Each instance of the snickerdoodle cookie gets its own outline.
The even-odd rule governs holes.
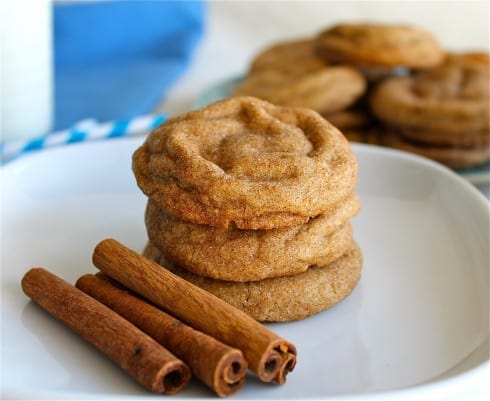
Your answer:
[[[244,283],[216,280],[197,275],[171,264],[163,258],[159,250],[150,243],[146,247],[143,254],[153,260],[194,284],[210,292],[247,313],[258,321],[290,321],[302,319],[327,309],[338,303],[348,296],[356,286],[361,276],[362,262],[362,254],[358,246],[353,242],[345,254],[333,262],[323,267],[313,267],[304,272],[291,276],[285,276]]]
[[[233,91],[233,96],[253,96],[268,101],[277,105],[283,105],[309,108],[321,113],[326,113],[341,110],[354,103],[366,91],[366,82],[360,73],[354,68],[342,66],[328,67],[298,74],[285,73],[281,70],[263,70],[249,74]]]
[[[159,209],[149,202],[146,211],[145,221],[150,242],[161,251],[168,260],[198,275],[229,281],[252,281],[272,277],[295,274],[306,271],[310,266],[326,265],[343,255],[352,242],[352,231],[349,221],[360,210],[360,201],[356,195],[352,195],[336,207],[332,213],[311,218],[307,223],[296,226],[267,230],[245,230],[234,228],[225,229],[185,222],[169,215]]]
[[[386,131],[382,137],[382,144],[389,147],[410,152],[422,156],[429,158],[445,165],[453,169],[464,169],[476,166],[490,160],[490,147],[487,140],[485,143],[477,145],[464,145],[430,144],[404,137],[395,131]]]
[[[448,62],[437,68],[407,77],[390,78],[379,84],[373,91],[370,98],[370,104],[373,112],[382,121],[393,126],[400,126],[414,130],[419,129],[429,131],[450,132],[456,134],[464,135],[468,132],[477,132],[489,129],[490,122],[489,83],[489,69],[469,63],[455,62],[450,58]]]
[[[348,64],[362,66],[377,66],[392,67],[403,66],[411,68],[428,68],[436,66],[443,59],[443,51],[434,35],[426,30],[410,26],[366,23],[358,23],[350,24],[346,23],[334,26],[320,33],[316,38],[315,51],[318,57],[325,59],[327,62]]]
[[[309,109],[277,106],[253,97],[233,97],[168,120],[152,132],[141,147],[133,153],[133,169],[138,185],[154,205],[167,213],[185,221],[225,228],[231,226],[246,229],[270,229],[301,224],[318,215],[328,212],[341,200],[352,194],[356,183],[358,166],[350,145],[341,132],[314,111]]]
[[[401,137],[415,142],[419,142],[422,145],[446,146],[449,147],[487,147],[490,143],[490,131],[488,128],[480,131],[467,131],[463,132],[441,131],[433,131],[425,129],[409,129],[402,127],[394,127],[389,131],[397,133]]]

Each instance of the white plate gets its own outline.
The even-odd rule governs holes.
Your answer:
[[[300,322],[269,325],[272,329],[295,343],[299,353],[297,366],[284,386],[260,384],[252,375],[235,399],[322,399],[342,397],[361,399],[392,399],[396,397],[448,398],[470,393],[487,394],[490,369],[488,358],[489,295],[489,204],[477,190],[451,171],[424,159],[404,153],[362,145],[354,145],[360,165],[358,192],[363,202],[363,211],[353,220],[354,234],[364,252],[365,260],[362,281],[350,296],[334,308]],[[137,399],[153,397],[110,361],[26,298],[20,287],[21,276],[32,266],[43,266],[72,283],[81,275],[95,270],[91,263],[91,253],[96,243],[107,237],[114,237],[133,249],[141,250],[146,238],[143,217],[145,198],[137,187],[130,168],[132,153],[143,139],[137,138],[73,145],[28,155],[1,168],[2,196],[2,282],[2,357],[1,384],[2,398]],[[197,382],[192,382],[177,398],[215,398],[213,394]]]

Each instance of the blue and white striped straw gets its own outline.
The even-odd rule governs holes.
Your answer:
[[[3,164],[23,154],[30,152],[63,145],[86,141],[143,135],[149,133],[167,118],[163,115],[143,115],[129,120],[112,122],[98,123],[94,120],[84,120],[78,123],[68,130],[54,132],[34,139],[3,142],[0,143],[0,159]]]

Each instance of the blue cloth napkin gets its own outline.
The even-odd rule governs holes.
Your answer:
[[[128,119],[151,112],[166,92],[188,66],[205,28],[205,3],[201,1],[112,1],[104,2],[60,3],[54,6],[55,113],[53,130],[64,129],[85,118],[94,118],[101,121]]]

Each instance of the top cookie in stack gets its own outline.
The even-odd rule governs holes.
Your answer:
[[[267,229],[284,227],[304,223],[310,218],[326,212],[351,194],[355,186],[357,174],[357,164],[350,147],[343,134],[311,110],[277,106],[251,97],[237,97],[170,119],[155,130],[135,153],[133,159],[134,172],[139,186],[156,206],[185,221],[225,228],[231,226],[247,229]]]
[[[349,220],[359,211],[360,203],[354,192],[357,176],[357,163],[347,141],[340,132],[314,111],[302,108],[282,107],[251,97],[237,97],[225,100],[169,120],[156,129],[133,155],[133,169],[139,186],[148,197],[146,220],[149,242],[145,254],[194,283],[212,292],[262,321],[282,321],[299,319],[328,308],[346,297],[359,281],[362,259],[360,251],[354,241]]]

